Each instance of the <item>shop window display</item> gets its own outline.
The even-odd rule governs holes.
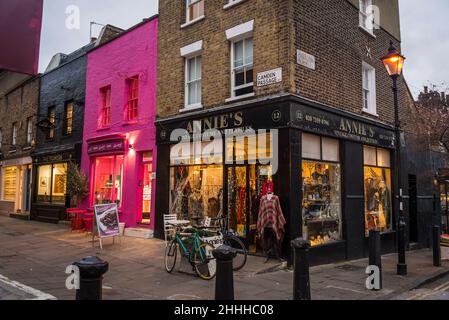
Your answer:
[[[15,201],[17,189],[17,167],[6,167],[3,171],[4,176],[3,179],[3,200],[10,201]]]
[[[61,164],[45,165],[39,166],[37,171],[38,175],[37,180],[38,185],[37,186],[38,191],[37,194],[37,201],[40,202],[46,203],[65,204],[66,189],[67,181],[67,166],[66,162]]]
[[[122,204],[122,192],[123,178],[124,158],[122,154],[118,156],[108,156],[95,159],[95,179],[94,184],[95,188],[94,199],[94,204],[105,204],[116,203],[120,208]]]
[[[307,134],[303,134],[302,144],[303,152],[302,170],[303,192],[303,236],[310,241],[312,246],[324,245],[342,240],[341,205],[341,167],[339,163],[339,144],[338,140]]]
[[[391,184],[390,153],[388,150],[365,146],[364,149],[364,164],[365,162],[364,173],[365,203],[365,228],[366,236],[368,236],[370,230],[377,230],[383,232],[387,232],[392,230],[392,207]]]
[[[447,233],[449,233],[448,227],[449,225],[449,184],[445,183],[441,183],[443,184],[440,184],[440,196],[441,214],[443,230]]]

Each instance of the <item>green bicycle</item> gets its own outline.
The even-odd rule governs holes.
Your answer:
[[[216,261],[211,252],[215,249],[212,245],[202,242],[198,232],[190,233],[181,233],[178,227],[177,229],[175,237],[166,248],[165,257],[165,267],[167,272],[170,273],[174,270],[177,260],[178,250],[178,246],[181,250],[181,253],[186,257],[199,277],[205,280],[212,280],[216,274]],[[188,250],[185,241],[187,239],[191,239],[193,240],[191,252]]]

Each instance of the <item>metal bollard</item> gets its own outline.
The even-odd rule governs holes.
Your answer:
[[[369,235],[369,265],[378,267],[379,271],[379,288],[374,290],[381,290],[382,288],[382,268],[381,245],[381,239],[380,232],[376,230],[370,230]]]
[[[441,238],[441,231],[440,226],[434,226],[433,229],[433,265],[436,267],[441,267],[442,264],[441,259],[441,242],[440,244]]]
[[[404,217],[402,215],[399,217],[398,232],[398,256],[397,273],[398,275],[405,276],[407,275],[407,269],[405,249],[405,231],[406,225]]]
[[[107,272],[109,267],[109,263],[104,261],[97,257],[90,256],[85,258],[78,262],[73,264],[78,267],[80,272],[80,289],[76,291],[76,300],[102,300],[102,287],[103,275]]]
[[[311,300],[310,275],[309,270],[309,266],[308,255],[310,248],[310,242],[302,238],[295,239],[291,242],[294,252],[294,285],[293,300]]]
[[[216,259],[217,266],[216,275],[215,300],[224,301],[230,301],[234,300],[234,290],[233,267],[233,260],[236,256],[236,251],[232,247],[226,246],[222,246],[217,249],[213,251],[213,255]]]

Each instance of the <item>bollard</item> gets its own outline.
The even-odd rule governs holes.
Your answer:
[[[433,265],[436,267],[441,267],[442,264],[441,259],[441,242],[440,244],[441,238],[441,234],[440,227],[438,226],[434,226],[433,229]]]
[[[236,256],[236,251],[232,247],[226,246],[222,246],[217,249],[213,251],[213,255],[216,259],[217,266],[216,275],[215,300],[224,301],[230,301],[234,300],[234,290],[233,267],[233,260]]]
[[[405,231],[406,225],[404,217],[401,215],[399,219],[398,230],[398,259],[397,270],[397,274],[402,276],[406,276],[407,274],[406,254],[405,253]]]
[[[378,267],[379,271],[379,287],[374,289],[375,290],[381,290],[382,288],[382,269],[381,246],[381,239],[380,232],[377,230],[370,230],[369,235],[369,265]]]
[[[308,255],[310,248],[310,243],[302,238],[295,239],[291,242],[294,252],[294,285],[293,300],[311,300],[311,292],[310,283],[309,266]]]
[[[76,300],[102,300],[102,287],[103,275],[107,272],[109,267],[109,263],[101,260],[100,258],[90,256],[85,258],[78,262],[73,264],[78,267],[80,272],[80,289],[76,291]]]

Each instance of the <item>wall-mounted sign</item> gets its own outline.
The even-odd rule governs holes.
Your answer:
[[[121,139],[120,140],[104,141],[96,143],[93,143],[89,144],[88,149],[88,154],[92,154],[110,152],[124,152],[125,150],[125,141]]]
[[[282,82],[282,68],[278,68],[268,71],[262,72],[257,74],[257,85],[258,87],[271,85],[277,83]]]
[[[307,53],[300,50],[297,50],[297,63],[302,66],[303,66],[312,70],[316,70],[316,61],[315,56],[312,55]]]

